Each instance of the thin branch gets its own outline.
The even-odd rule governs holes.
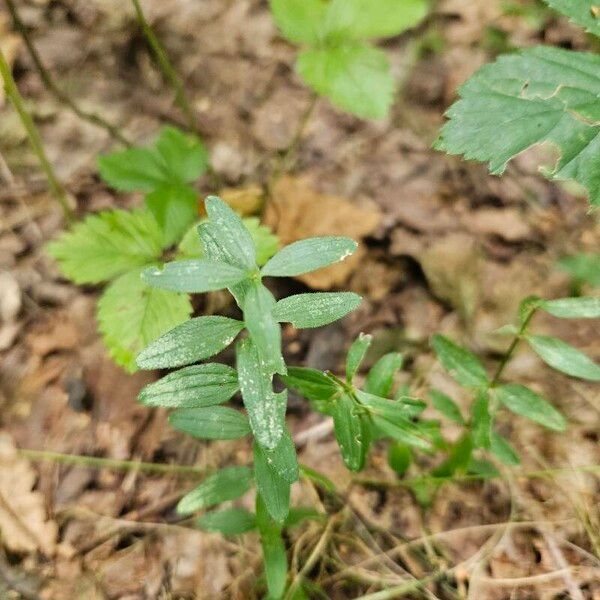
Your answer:
[[[65,93],[60,89],[47,70],[44,66],[40,56],[29,36],[27,28],[21,19],[13,0],[4,0],[12,19],[14,29],[19,32],[23,39],[26,47],[42,81],[48,90],[62,103],[80,118],[89,122],[94,125],[107,131],[110,135],[121,143],[126,146],[131,146],[131,142],[120,132],[118,128],[107,121],[101,116],[95,112],[87,111],[81,108]]]
[[[9,65],[0,47],[0,75],[4,82],[4,86],[7,96],[15,108],[26,131],[30,145],[36,155],[48,181],[51,192],[62,207],[65,218],[69,224],[72,220],[72,213],[66,193],[62,185],[59,181],[45,153],[40,135],[31,116],[25,107],[23,99],[20,94],[15,82]]]

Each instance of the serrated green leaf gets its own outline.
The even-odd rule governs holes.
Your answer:
[[[600,381],[600,366],[580,351],[559,339],[550,336],[528,335],[526,338],[533,349],[543,361],[551,367],[570,376],[592,381]]]
[[[212,357],[227,347],[244,327],[244,322],[220,316],[204,316],[192,319],[174,328],[154,341],[137,356],[137,365],[142,369],[154,369],[179,367]]]
[[[178,184],[170,185],[164,184],[145,196],[145,205],[152,214],[163,232],[163,246],[168,247],[178,241],[198,215],[198,197],[196,192],[188,186]]]
[[[366,392],[377,396],[386,397],[390,395],[393,386],[395,373],[402,367],[403,362],[403,358],[402,354],[395,352],[391,352],[381,357],[373,366],[368,373],[364,388]]]
[[[269,457],[263,448],[255,442],[253,446],[254,460],[254,472],[256,484],[260,498],[264,501],[266,509],[274,521],[280,524],[284,522],[289,512],[290,492],[290,483],[283,478],[279,474],[269,462]]]
[[[270,449],[277,447],[285,430],[285,415],[287,399],[287,392],[274,393],[273,389],[272,374],[263,367],[256,347],[250,338],[246,338],[237,343],[237,363],[239,383],[245,407],[247,411],[254,436],[260,445]]]
[[[566,422],[563,416],[546,400],[528,388],[518,384],[508,384],[496,387],[494,392],[499,401],[513,412],[536,422],[550,429],[557,431],[564,431],[566,428]]]
[[[156,142],[156,147],[170,179],[188,183],[196,180],[206,171],[209,165],[209,157],[207,149],[198,137],[193,135],[184,133],[178,129],[170,126],[162,127],[161,132]]]
[[[589,318],[600,318],[600,297],[579,297],[577,298],[568,298],[546,301],[542,301],[539,306],[542,309],[556,317],[563,318],[574,318],[578,319]]]
[[[144,405],[154,407],[181,408],[197,408],[219,404],[227,401],[239,390],[237,372],[230,366],[218,363],[205,364],[189,366],[167,375],[161,379],[144,387],[137,399]]]
[[[307,85],[320,95],[329,98],[333,104],[359,117],[377,119],[386,117],[393,102],[396,84],[391,74],[389,62],[384,52],[376,48],[358,43],[347,42],[339,45],[305,50],[299,54],[297,64],[298,72]]]
[[[396,442],[388,446],[388,465],[395,471],[397,475],[402,476],[406,473],[412,461],[412,453],[410,448],[407,444]]]
[[[555,166],[544,170],[544,174],[551,179],[564,180],[573,179],[588,189],[591,205],[600,205],[600,163],[597,159],[600,148],[600,104],[597,99],[600,92],[600,56],[552,47],[540,46],[515,54],[502,56],[494,63],[483,67],[460,88],[461,99],[446,112],[449,118],[436,143],[436,148],[452,154],[462,154],[467,158],[490,163],[491,173],[499,175],[503,173],[509,160],[527,149],[540,143],[549,142],[557,146],[561,155]]]
[[[167,175],[165,167],[159,155],[155,149],[145,148],[131,148],[122,151],[98,157],[98,167],[102,179],[112,187],[122,191],[138,191],[151,192],[167,180]]]
[[[162,233],[152,215],[144,210],[127,211],[123,210],[111,210],[88,216],[47,246],[48,253],[57,260],[61,273],[77,284],[97,283],[111,279],[135,268],[155,262],[162,253]]]
[[[243,309],[245,323],[251,338],[257,349],[261,362],[261,368],[271,374],[276,373],[285,374],[286,368],[281,352],[281,327],[272,314],[276,302],[270,291],[259,281],[251,281],[244,292]]]
[[[143,273],[143,280],[151,287],[178,292],[201,293],[232,287],[248,278],[248,273],[240,268],[223,263],[215,262],[205,259],[190,259],[166,263],[163,268],[153,267],[146,269]]]
[[[256,520],[259,531],[265,572],[265,577],[267,581],[268,593],[267,600],[280,600],[285,592],[288,566],[285,545],[282,536],[282,528],[280,524],[270,517],[267,504],[261,496],[257,493],[256,506]]]
[[[357,243],[349,238],[341,237],[325,236],[327,237],[316,237],[300,240],[284,247],[268,261],[261,271],[264,276],[291,277],[311,272],[341,261],[351,255],[357,249]]]
[[[230,207],[227,203],[215,196],[208,196],[205,201],[205,206],[209,221],[217,237],[222,253],[227,256],[226,262],[246,270],[252,270],[257,268],[256,261],[256,252],[253,238],[241,219]]]
[[[370,443],[370,425],[367,417],[358,410],[352,397],[347,394],[343,394],[333,402],[332,414],[334,422],[334,432],[344,462],[350,471],[359,471],[363,468]]]
[[[583,27],[589,32],[600,37],[600,20],[598,11],[599,7],[595,0],[544,0],[550,7],[564,14],[573,22]]]
[[[248,420],[244,414],[228,407],[218,405],[196,409],[176,409],[169,417],[169,422],[174,428],[201,439],[224,440],[236,439],[247,436],[251,431]]]
[[[107,287],[99,298],[97,305],[98,327],[103,336],[105,344],[114,361],[130,372],[137,370],[136,357],[141,350],[165,333],[188,319],[192,311],[191,303],[186,295],[150,288],[141,280],[141,271],[136,269],[120,276]]]
[[[250,488],[252,480],[252,471],[246,466],[230,466],[222,469],[209,476],[197,487],[182,498],[177,505],[176,510],[181,515],[191,514],[203,508],[207,508],[226,501],[237,499],[246,493]]]
[[[460,410],[456,403],[447,395],[437,390],[431,390],[429,394],[433,404],[434,408],[447,418],[459,424],[464,424],[465,422]]]
[[[498,458],[505,464],[511,466],[515,466],[520,464],[520,459],[516,451],[507,440],[496,432],[492,430],[490,437],[490,452]]]
[[[320,38],[320,32],[323,27],[328,5],[322,0],[270,0],[271,9],[276,24],[284,37],[295,44],[308,44],[312,45],[318,43]]]
[[[594,287],[600,287],[600,254],[588,253],[590,254],[582,253],[569,256],[565,256],[557,263],[562,269],[569,273],[572,278],[578,283],[587,283]]]
[[[487,391],[479,391],[471,407],[471,428],[474,447],[489,448],[492,423],[492,418],[489,409],[489,396]]]
[[[428,14],[428,3],[424,0],[362,0],[331,0],[327,13],[325,28],[325,34],[336,39],[361,39],[389,37],[397,35],[410,28],[415,26]]]
[[[256,520],[254,515],[248,511],[241,508],[235,507],[218,511],[208,512],[196,520],[196,526],[206,531],[213,532],[218,532],[224,535],[240,535],[256,528]]]
[[[348,382],[351,382],[358,371],[368,349],[372,342],[372,336],[361,333],[352,344],[348,352],[346,362],[346,378]]]
[[[341,389],[332,379],[328,377],[321,371],[315,369],[302,367],[289,367],[287,375],[281,376],[286,386],[296,391],[307,399],[315,401],[324,401],[331,400],[336,394],[340,393]]]
[[[457,345],[445,336],[439,335],[434,335],[431,343],[439,360],[444,367],[457,382],[465,387],[476,388],[487,385],[488,381],[485,369],[477,357],[469,351],[462,347]]]
[[[289,296],[277,302],[273,310],[273,317],[280,322],[289,322],[298,328],[313,328],[323,326],[342,318],[358,307],[362,299],[359,295],[351,292],[318,292],[300,294]]]

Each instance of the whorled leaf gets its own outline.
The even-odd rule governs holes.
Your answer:
[[[280,322],[289,322],[298,328],[314,328],[323,326],[342,318],[358,307],[362,299],[359,295],[351,292],[318,292],[293,295],[278,301],[273,310],[273,317]]]

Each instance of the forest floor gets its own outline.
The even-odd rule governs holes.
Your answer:
[[[600,229],[578,191],[544,181],[536,170],[541,149],[519,156],[503,178],[489,176],[485,167],[430,150],[458,84],[500,51],[542,43],[585,50],[590,43],[583,33],[532,2],[514,3],[523,10],[510,12],[503,1],[443,0],[421,28],[383,44],[404,87],[388,120],[369,123],[343,114],[321,99],[301,138],[290,171],[279,180],[263,219],[286,242],[316,234],[343,234],[362,241],[358,255],[340,268],[283,284],[287,289],[350,289],[365,297],[360,309],[339,324],[315,331],[284,328],[284,348],[291,363],[340,371],[346,349],[360,331],[375,335],[370,361],[393,349],[405,353],[404,381],[418,382],[415,392],[435,386],[465,405],[467,399],[436,363],[427,341],[434,332],[448,333],[493,364],[507,341],[491,332],[515,320],[520,299],[530,294],[557,298],[570,294],[570,278],[555,265],[564,254],[600,248]],[[48,191],[17,116],[0,94],[0,571],[0,598],[86,599],[255,598],[261,569],[258,542],[253,535],[231,541],[190,527],[173,512],[177,500],[195,484],[189,475],[59,464],[16,448],[205,468],[244,462],[251,451],[246,442],[199,442],[170,429],[163,410],[150,410],[136,403],[137,392],[158,374],[127,374],[110,361],[96,329],[94,314],[98,289],[77,287],[64,280],[43,247],[66,227],[60,211]],[[409,585],[403,597],[498,599],[600,598],[599,478],[576,467],[600,464],[600,397],[591,385],[554,374],[526,349],[513,359],[506,375],[544,391],[569,419],[569,430],[560,436],[516,417],[501,426],[522,457],[522,466],[502,480],[447,483],[429,508],[423,510],[387,465],[384,448],[376,448],[364,476],[387,484],[359,486],[344,467],[330,428],[297,397],[290,400],[290,425],[304,464],[319,469],[335,483],[351,515],[329,540],[326,554],[311,575],[332,599],[355,598],[381,588],[381,582]],[[224,194],[251,211],[278,154],[289,146],[311,98],[293,71],[295,51],[279,37],[264,0],[152,0],[144,4],[149,19],[182,76]],[[149,143],[163,123],[184,123],[142,37],[129,3],[103,0],[20,0],[17,5],[49,73],[75,102],[114,123],[137,144]],[[139,205],[140,196],[113,193],[97,177],[96,156],[119,146],[104,130],[81,120],[49,93],[6,13],[0,10],[0,44],[11,57],[15,78],[41,131],[46,151],[81,215],[111,207]],[[559,322],[539,316],[536,330],[557,335],[599,359],[597,323]],[[323,523],[313,522],[292,531],[293,569],[302,565],[323,534]],[[308,483],[294,486],[294,503],[311,505],[323,500]],[[552,467],[568,467],[554,476],[539,479],[526,474]],[[222,191],[207,179],[199,193]],[[413,465],[408,475],[417,475],[426,463]]]

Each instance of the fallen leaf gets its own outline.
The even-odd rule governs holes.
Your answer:
[[[243,216],[248,216],[257,214],[263,205],[264,199],[264,192],[262,187],[258,185],[253,184],[235,188],[225,188],[220,191],[219,195],[234,211]],[[202,203],[200,212],[202,216],[206,215],[204,207]]]
[[[279,180],[272,191],[272,197],[265,208],[265,224],[271,228],[284,245],[308,237],[333,235],[346,236],[358,241],[375,231],[381,220],[381,212],[377,209],[360,207],[341,197],[317,193],[304,179],[285,176]],[[366,254],[365,248],[359,245],[357,251],[344,261],[313,273],[299,276],[298,279],[315,289],[331,289],[344,283],[352,272],[357,268]]]
[[[18,553],[40,551],[47,556],[53,555],[55,550],[58,530],[56,523],[47,519],[43,494],[33,490],[37,477],[28,460],[19,457],[12,438],[3,432],[0,436],[0,529],[2,542],[10,550]]]
[[[465,215],[463,219],[467,227],[473,232],[488,235],[496,235],[508,241],[513,242],[529,238],[531,235],[531,230],[521,211],[510,208],[503,208],[501,209],[491,208],[472,211]]]

